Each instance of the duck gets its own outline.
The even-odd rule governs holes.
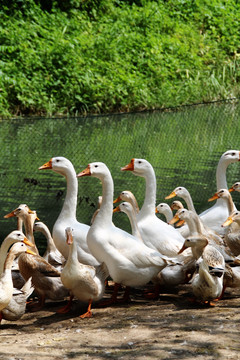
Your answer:
[[[128,216],[131,226],[132,231],[132,235],[138,238],[142,241],[143,241],[139,230],[137,225],[136,216],[136,209],[132,205],[130,202],[125,201],[121,203],[118,206],[113,209],[113,213],[119,212],[123,212],[124,213]]]
[[[66,241],[70,249],[67,261],[61,273],[61,279],[64,286],[69,290],[70,294],[70,298],[68,304],[57,312],[64,312],[68,311],[71,305],[73,298],[75,297],[79,300],[88,303],[88,308],[86,313],[80,315],[80,318],[87,318],[92,317],[92,313],[91,308],[93,302],[99,301],[103,297],[105,290],[105,280],[108,275],[108,271],[104,264],[100,265],[96,268],[92,266],[88,265],[82,264],[78,261],[77,250],[77,245],[74,238],[74,229],[67,227],[66,230]]]
[[[99,212],[94,222],[90,228],[87,237],[87,242],[90,250],[100,263],[106,264],[110,276],[115,284],[123,285],[127,287],[136,287],[145,285],[158,274],[158,272],[167,265],[167,261],[162,254],[147,246],[138,238],[118,227],[113,225],[112,221],[113,211],[113,201],[114,183],[110,171],[105,163],[99,162],[94,162],[89,164],[87,168],[79,173],[76,177],[92,176],[98,178],[102,184],[102,204]],[[109,304],[116,302],[117,291],[114,291]]]
[[[228,215],[228,207],[223,198],[219,198],[213,206],[200,213],[199,215],[204,225],[208,226],[211,229],[215,231],[220,235],[224,235],[226,230],[221,226],[223,222],[227,219]],[[237,150],[229,150],[223,153],[219,160],[217,167],[216,174],[216,179],[217,191],[221,189],[228,189],[226,177],[226,171],[228,166],[232,163],[238,162],[240,159],[240,152]]]
[[[34,223],[33,227],[33,231],[36,232],[41,232],[45,237],[47,241],[47,246],[45,251],[42,257],[50,264],[56,268],[57,270],[61,271],[63,267],[66,262],[66,260],[56,247],[52,237],[49,229],[47,225],[42,222],[39,221]]]
[[[240,182],[236,182],[229,188],[229,192],[231,192],[235,191],[240,192]]]
[[[10,303],[13,296],[14,290],[12,279],[11,270],[13,260],[18,256],[23,253],[34,254],[23,242],[17,242],[12,245],[12,246],[5,260],[4,265],[3,271],[0,277],[0,323],[4,316],[3,311]],[[8,308],[12,310],[12,307]],[[15,304],[16,306],[16,301]]]
[[[52,236],[55,244],[57,248],[66,260],[68,258],[69,246],[67,246],[65,238],[65,229],[69,226],[74,229],[75,239],[78,250],[78,258],[81,263],[88,265],[97,266],[99,264],[95,257],[91,253],[87,244],[87,236],[90,226],[79,222],[76,217],[78,185],[76,174],[74,167],[70,160],[64,157],[53,157],[46,163],[39,167],[39,170],[45,170],[50,169],[66,178],[67,186],[67,190],[62,209],[53,227]]]
[[[31,283],[31,277],[26,283],[23,279],[19,285],[19,280],[16,285],[16,279],[12,270],[12,278],[14,290],[13,291],[13,295],[9,303],[2,311],[2,318],[6,320],[13,321],[20,319],[25,312],[26,308],[26,302],[27,298],[31,295],[34,290]],[[21,242],[28,246],[32,247],[32,243],[28,240],[22,232],[23,231],[15,230],[8,234],[7,237],[3,241],[0,248],[0,276],[4,269],[4,263],[6,259],[9,249],[14,243]]]
[[[175,210],[177,211],[184,208],[184,207],[181,201],[177,200],[175,200],[171,203],[170,207],[172,211]]]
[[[181,250],[178,253],[182,253],[185,249],[190,247],[192,249],[193,257],[197,260],[198,266],[198,272],[195,273],[191,282],[192,290],[194,295],[200,302],[210,304],[208,305],[213,305],[212,301],[219,298],[222,294],[223,288],[223,277],[225,269],[225,261],[222,255],[214,246],[210,245],[206,236],[198,236],[193,236],[186,239]]]
[[[192,198],[189,192],[185,187],[181,186],[177,187],[169,194],[169,195],[164,198],[166,199],[170,199],[176,196],[181,197],[185,202],[187,206],[188,210],[190,210],[196,212],[193,202]]]
[[[31,256],[27,253],[23,253],[19,256],[18,261],[19,271],[26,282],[31,276],[32,280],[32,284],[37,294],[38,294],[39,300],[37,304],[33,303],[29,304],[28,306],[31,311],[37,311],[41,309],[44,305],[46,299],[50,299],[55,301],[64,299],[68,295],[68,291],[62,284],[60,276],[60,272],[53,266],[46,261],[39,253]],[[18,217],[23,220],[24,227],[27,231],[33,245],[33,249],[35,250],[36,246],[33,233],[33,225],[37,217],[36,211],[28,210],[28,207],[18,207],[18,210],[14,212],[14,216]]]
[[[240,254],[240,212],[238,211],[233,211],[222,225],[224,227],[230,227],[235,222],[236,226],[228,231],[225,235],[224,239],[227,245],[235,256],[239,256]]]
[[[155,211],[157,215],[159,212],[159,214],[163,214],[165,217],[167,222],[169,222],[173,217],[173,213],[171,207],[166,203],[159,203],[156,207]]]
[[[123,190],[119,195],[113,202],[114,204],[120,202],[120,201],[129,202],[133,207],[137,214],[138,212],[139,214],[139,206],[136,198],[132,192],[128,190]]]
[[[232,197],[230,193],[227,189],[219,189],[213,196],[208,199],[209,202],[222,198],[225,202],[227,206],[228,212],[228,217],[232,212],[236,211],[236,207],[233,201]]]
[[[17,208],[12,211],[4,216],[4,218],[6,218],[17,217],[18,225],[18,230],[22,231],[23,225],[24,225],[25,230],[25,234],[27,238],[33,245],[33,251],[37,254],[39,254],[38,248],[37,248],[33,234],[31,223],[32,222],[26,221],[25,222],[26,217],[32,216],[34,220],[38,219],[37,215],[35,211],[31,211],[28,205],[26,204],[20,204]]]
[[[138,227],[145,245],[159,252],[159,253],[168,257],[174,257],[176,256],[184,241],[183,237],[176,229],[157,217],[155,212],[156,202],[156,178],[154,170],[151,164],[146,160],[133,158],[129,164],[121,168],[122,171],[131,171],[135,175],[140,176],[145,178],[146,184],[145,197],[143,205],[137,215],[137,221]]]

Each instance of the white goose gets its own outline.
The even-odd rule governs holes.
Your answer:
[[[0,323],[4,316],[2,313],[3,309],[5,309],[10,303],[13,296],[14,290],[12,279],[11,271],[12,265],[14,259],[21,254],[26,252],[31,254],[35,254],[30,250],[28,249],[26,245],[22,242],[18,242],[14,244],[13,244],[5,260],[4,267],[3,271],[0,277]]]
[[[103,297],[105,289],[105,279],[107,278],[108,274],[104,265],[100,265],[96,268],[92,266],[88,265],[82,264],[78,261],[77,252],[77,247],[76,243],[74,239],[74,231],[69,226],[66,230],[67,243],[70,248],[69,255],[66,263],[61,273],[61,279],[64,285],[70,292],[70,299],[68,304],[64,308],[59,310],[58,312],[64,312],[68,311],[71,305],[73,297],[75,297],[81,301],[88,302],[88,311],[80,316],[82,318],[91,317],[92,315],[91,308],[92,302],[100,300]]]
[[[123,171],[132,171],[134,175],[144,177],[146,182],[146,188],[144,204],[137,215],[137,223],[144,243],[149,247],[156,250],[162,254],[171,257],[176,256],[184,241],[184,239],[178,231],[157,217],[155,213],[156,193],[156,179],[154,170],[151,164],[146,159],[132,159],[130,163],[121,169]]]
[[[88,246],[90,250],[100,263],[105,263],[111,277],[115,283],[124,285],[128,287],[135,287],[147,284],[151,279],[155,277],[160,270],[166,266],[167,261],[163,259],[161,254],[146,246],[140,239],[113,225],[112,221],[113,207],[113,194],[114,188],[112,176],[108,168],[104,163],[98,162],[90,163],[87,168],[77,175],[78,177],[87,176],[92,176],[101,180],[102,186],[102,204],[99,212],[94,222],[90,228],[87,237]],[[117,298],[112,297],[112,303]]]
[[[215,247],[208,244],[208,239],[204,236],[197,236],[186,239],[182,248],[179,253],[182,253],[185,249],[190,247],[192,249],[193,257],[198,260],[199,270],[194,276],[191,283],[194,296],[202,302],[206,302],[210,305],[213,305],[211,301],[220,297],[222,293],[223,289],[223,276],[225,268],[225,262],[223,257],[219,251]]]
[[[86,240],[87,234],[89,229],[88,225],[78,222],[76,218],[77,199],[78,189],[78,184],[75,170],[72,163],[67,159],[63,157],[55,157],[40,167],[39,166],[39,170],[43,170],[50,169],[59,174],[65,177],[67,182],[67,191],[63,206],[61,211],[53,227],[52,236],[55,244],[57,248],[67,260],[69,250],[69,246],[67,246],[65,238],[65,230],[68,226],[74,229],[75,236],[75,240],[77,244],[78,250],[78,258],[80,262],[84,264],[88,264],[94,266],[99,265],[98,261],[95,258],[91,253],[88,247]]]
[[[200,217],[204,225],[206,225],[210,228],[215,231],[219,234],[224,235],[225,231],[223,227],[221,226],[223,222],[227,219],[228,215],[228,207],[224,199],[219,198],[213,206],[200,214]],[[240,152],[237,150],[227,150],[221,157],[218,163],[216,173],[217,191],[221,189],[227,189],[226,171],[228,166],[232,163],[240,161]]]

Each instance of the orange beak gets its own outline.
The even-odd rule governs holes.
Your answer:
[[[164,198],[166,199],[170,199],[178,195],[173,191],[173,192],[169,194],[169,195]]]
[[[232,217],[228,217],[228,219],[220,226],[225,227],[226,227],[233,223],[233,221]]]
[[[231,187],[231,189],[230,187],[228,191],[230,192],[234,192],[235,191],[234,187]]]
[[[90,165],[88,165],[88,167],[78,174],[77,173],[77,177],[90,176],[91,176]]]
[[[208,199],[208,203],[209,202],[219,199],[219,197],[217,193],[215,193],[212,197]]]
[[[120,207],[118,205],[117,207],[113,209],[113,213],[117,212],[121,212]]]
[[[133,171],[134,169],[134,159],[132,158],[129,164],[121,168],[121,171]]]
[[[34,247],[34,244],[31,242],[25,237],[23,241],[25,244],[31,247]]]
[[[180,221],[179,217],[177,216],[179,215],[175,215],[169,222],[168,224],[172,225],[173,224],[177,222],[178,221]]]
[[[184,244],[180,250],[179,250],[178,254],[180,254],[187,248]]]
[[[180,227],[180,226],[184,225],[185,221],[184,220],[180,220],[176,225],[176,227]]]
[[[41,170],[52,169],[52,159],[51,159],[46,163],[42,165],[42,166],[37,169]]]
[[[26,252],[27,253],[34,255],[38,255],[29,249],[27,249]]]
[[[122,200],[120,196],[113,201],[114,204],[121,201]]]
[[[9,218],[17,216],[15,214],[15,210],[14,210],[10,213],[5,215],[4,218]]]

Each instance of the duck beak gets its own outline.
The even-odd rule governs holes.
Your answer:
[[[15,210],[14,210],[10,213],[5,215],[4,218],[9,218],[17,216],[15,214]]]
[[[180,221],[179,217],[177,216],[179,215],[176,215],[167,223],[171,225],[177,222],[178,221]]]
[[[232,217],[228,217],[228,219],[220,226],[225,227],[226,227],[233,223],[233,221]]]
[[[121,168],[121,171],[134,171],[134,159],[131,159],[130,163],[125,166]]]
[[[67,239],[66,238],[66,243],[69,245],[73,244],[73,239],[72,230],[71,232],[69,228],[68,228],[64,231],[66,231],[66,235]]]
[[[38,255],[37,254],[29,249],[27,249],[26,252],[27,253],[34,255]]]
[[[219,199],[219,197],[217,193],[215,193],[212,197],[208,199],[208,203],[209,202]]]
[[[155,211],[156,214],[160,212],[158,210],[156,206]]]
[[[31,247],[34,247],[34,244],[25,237],[23,241],[25,244]]]
[[[179,251],[178,254],[180,254],[187,248],[184,243],[182,247]]]
[[[180,227],[180,226],[184,225],[185,221],[186,220],[180,220],[176,225],[176,227]]]
[[[90,176],[91,176],[90,165],[88,165],[88,167],[78,174],[77,173],[77,177]]]
[[[117,212],[121,212],[120,207],[118,205],[117,207],[113,209],[113,213]]]
[[[37,211],[33,211],[29,209],[28,212],[28,214],[35,214],[36,212]],[[40,221],[40,220],[37,216],[36,214],[36,220],[39,221]]]
[[[234,192],[235,191],[234,187],[231,187],[231,189],[230,187],[228,191],[230,192]]]
[[[42,166],[37,169],[40,170],[52,169],[52,159],[51,159],[46,163],[42,165]]]
[[[164,198],[166,199],[170,199],[178,195],[173,191],[173,192],[169,194],[169,195]]]
[[[114,200],[113,203],[114,204],[121,201],[121,197],[120,196]]]

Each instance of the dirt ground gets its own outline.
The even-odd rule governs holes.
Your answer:
[[[70,313],[66,314],[59,314],[55,312],[67,302],[56,303],[48,302],[43,310],[33,313],[27,312],[20,320],[13,322],[2,320],[0,332],[0,360],[34,360],[87,359],[91,360],[108,359],[188,359],[206,360],[211,359],[240,359],[240,338],[239,334],[240,324],[240,289],[234,290],[230,289],[226,291],[224,299],[216,302],[216,306],[212,307],[197,304],[190,301],[191,293],[190,285],[185,285],[174,289],[162,290],[161,295],[158,300],[146,300],[141,290],[134,290],[131,296],[131,302],[127,304],[118,304],[112,307],[100,308],[93,305],[93,317],[88,319],[82,319],[78,316],[85,311],[87,307],[76,302]],[[106,297],[110,296],[111,290],[106,291]]]

